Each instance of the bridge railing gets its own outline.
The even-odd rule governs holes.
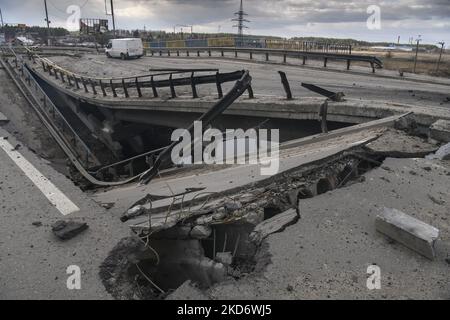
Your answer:
[[[324,52],[333,53],[352,54],[352,46],[349,44],[343,44],[328,42],[321,42],[297,40],[271,39],[256,37],[219,37],[217,38],[193,39],[169,40],[161,40],[144,42],[144,46],[147,48],[192,48],[201,47],[205,48],[212,47],[252,48],[271,49],[280,49],[301,51],[314,52]]]
[[[201,57],[202,54],[212,58],[212,52],[218,52],[221,57],[225,57],[225,53],[234,53],[234,58],[238,58],[240,53],[241,54],[249,55],[249,59],[253,60],[255,55],[257,54],[265,56],[265,61],[270,61],[270,56],[279,56],[283,57],[283,63],[287,63],[287,58],[303,59],[302,64],[305,65],[308,59],[323,60],[323,66],[326,67],[329,60],[343,61],[347,61],[347,70],[350,69],[351,62],[366,62],[370,64],[373,73],[375,73],[375,68],[383,68],[383,62],[378,58],[374,56],[337,53],[329,52],[325,50],[323,52],[307,51],[302,51],[286,49],[251,48],[223,47],[208,47],[174,48],[160,47],[162,48],[147,48],[147,55],[155,56],[156,55],[163,56],[165,53],[168,57],[175,56],[180,57],[184,52],[187,57],[193,56]]]

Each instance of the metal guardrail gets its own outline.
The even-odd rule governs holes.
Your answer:
[[[9,55],[14,57],[12,61],[4,62],[1,55],[0,61],[10,75],[13,81],[36,112],[53,137],[66,154],[71,162],[84,178],[94,185],[98,186],[107,187],[123,185],[137,180],[142,175],[134,173],[136,172],[134,164],[139,161],[142,166],[142,159],[149,167],[153,168],[164,151],[167,151],[167,147],[154,150],[111,164],[101,167],[94,155],[72,127],[67,121],[59,110],[43,90],[33,76],[27,64],[21,55],[16,54],[11,47]],[[206,113],[202,117],[215,117],[228,107],[236,98],[242,94],[242,86],[235,85],[235,87]],[[248,74],[248,71],[242,71],[242,76],[238,79],[238,83],[244,82],[246,85],[246,89],[249,89],[251,79]],[[122,175],[128,176],[124,180],[112,182],[104,181],[110,175],[113,179],[117,179]],[[37,62],[32,56],[28,56],[32,61]],[[26,91],[29,91],[31,98],[28,96]],[[84,153],[79,150],[84,148]],[[93,164],[97,167],[92,168]],[[27,88],[24,88],[25,83]]]
[[[221,73],[216,69],[175,69],[166,71],[162,70],[151,74],[132,77],[116,78],[95,78],[82,76],[64,69],[47,59],[39,56],[29,51],[29,59],[41,64],[43,71],[74,88],[79,89],[83,89],[85,93],[100,94],[104,97],[111,96],[115,98],[120,97],[130,98],[134,94],[139,98],[143,97],[143,90],[150,87],[154,98],[159,97],[158,88],[170,88],[171,97],[176,99],[176,87],[183,86],[190,86],[192,91],[192,98],[198,98],[197,86],[204,84],[216,84],[218,97],[220,100],[223,96],[222,84],[239,80],[243,75],[245,71],[240,71],[225,73]],[[250,86],[249,91],[249,98],[253,98],[253,92]],[[215,72],[215,74],[203,75],[197,75],[206,72]],[[175,78],[174,76],[178,76],[188,74],[189,76]],[[160,81],[161,77],[167,78]]]
[[[58,126],[63,136],[70,140],[74,152],[78,161],[79,161],[87,168],[100,165],[99,161],[73,128],[37,82],[29,70],[27,66],[23,61],[23,58],[15,53],[11,47],[11,51],[14,57],[12,61],[13,65],[8,59],[7,63],[16,71],[16,75],[25,80],[35,99],[39,104],[40,109],[49,117],[51,118],[54,124]]]
[[[347,62],[347,70],[349,70],[352,62],[368,62],[372,68],[372,72],[375,73],[375,68],[383,68],[383,63],[379,58],[372,56],[345,54],[321,52],[314,52],[290,50],[278,49],[256,48],[244,48],[222,47],[202,47],[180,48],[167,48],[147,48],[147,54],[154,56],[157,54],[162,57],[164,52],[169,57],[173,55],[180,56],[182,52],[185,52],[187,57],[190,57],[193,52],[197,57],[201,57],[201,53],[206,53],[208,57],[212,57],[212,52],[219,52],[221,57],[225,57],[225,53],[234,53],[234,57],[237,58],[239,53],[244,54],[248,54],[250,60],[253,60],[255,54],[261,54],[265,56],[265,60],[269,61],[271,56],[283,56],[283,63],[287,63],[287,58],[293,58],[302,59],[302,64],[305,65],[308,59],[316,59],[323,60],[324,67],[327,67],[328,60],[338,60]]]

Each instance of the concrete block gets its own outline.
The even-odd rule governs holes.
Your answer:
[[[0,112],[0,125],[3,125],[8,123],[9,121],[9,120],[4,114]]]
[[[212,232],[211,228],[207,226],[197,225],[191,230],[190,235],[192,238],[202,240],[202,239],[206,239],[210,236]]]
[[[435,258],[435,243],[439,235],[439,230],[396,209],[384,208],[384,213],[376,217],[375,225],[377,230],[392,239],[398,242],[432,260]]]
[[[430,137],[433,139],[445,142],[450,142],[450,121],[448,120],[439,120],[437,121],[431,125],[430,130]]]
[[[299,217],[298,212],[294,209],[290,209],[262,222],[256,226],[254,230],[250,235],[250,240],[256,243],[261,242],[265,238],[271,234],[282,231],[288,226],[294,224],[298,221]]]

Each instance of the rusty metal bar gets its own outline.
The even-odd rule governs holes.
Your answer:
[[[325,89],[318,86],[312,84],[302,83],[301,86],[309,90],[324,96],[333,101],[338,102],[342,101],[344,96],[346,96],[341,92],[337,92],[337,93],[329,91]]]
[[[287,78],[286,73],[282,71],[278,71],[279,75],[280,73],[281,81],[282,83],[285,91],[287,100],[291,100],[293,98],[289,82]]]
[[[192,94],[194,99],[198,98],[198,95],[195,82],[194,72],[192,72],[191,77],[191,82]]]

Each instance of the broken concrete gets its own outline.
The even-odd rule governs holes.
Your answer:
[[[394,209],[384,208],[384,211],[381,215],[377,216],[375,224],[378,231],[386,235],[390,238],[403,244],[409,248],[432,260],[435,258],[435,243],[439,235],[439,230],[398,210]]]
[[[55,222],[52,226],[52,231],[56,236],[62,240],[68,240],[73,238],[88,228],[88,227],[87,223],[84,223],[72,221],[63,221],[62,220]]]
[[[211,235],[212,231],[209,227],[201,225],[197,225],[191,230],[190,235],[192,238],[201,240],[206,239]]]
[[[256,243],[260,243],[264,239],[271,234],[282,231],[288,226],[294,224],[299,220],[300,216],[295,209],[290,209],[258,224],[250,236],[250,239]]]
[[[223,265],[227,266],[231,265],[233,261],[233,257],[231,252],[218,252],[216,255],[216,261],[223,264]]]
[[[433,139],[445,142],[450,142],[450,121],[448,120],[442,120],[442,119],[433,123],[430,128],[430,137]]]
[[[366,145],[366,149],[370,152],[376,153],[382,155],[399,158],[420,158],[434,152],[439,148],[437,146],[419,137],[409,135],[404,131],[392,129],[387,129],[385,133],[378,139]]]
[[[445,145],[444,145],[438,149],[435,154],[428,155],[426,158],[430,160],[434,159],[443,160],[450,160],[450,143],[449,143]]]

